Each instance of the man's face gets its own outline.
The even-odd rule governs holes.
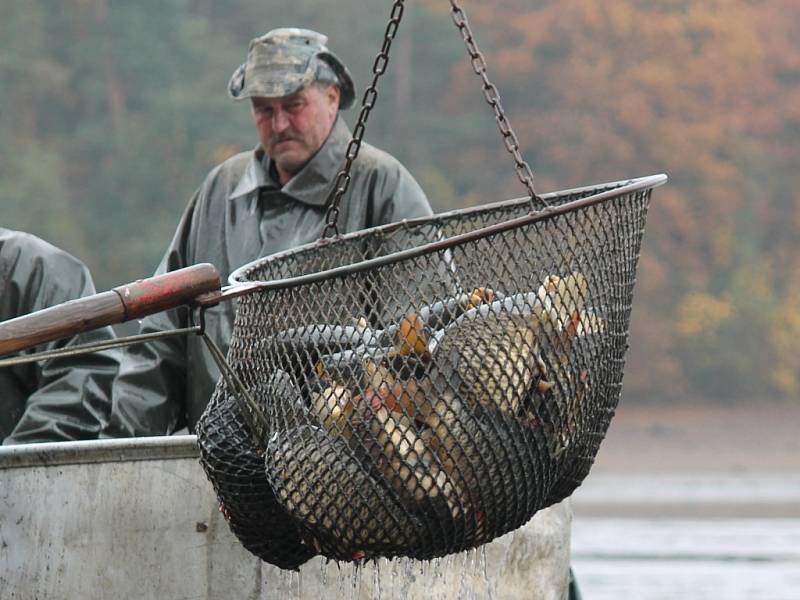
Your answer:
[[[335,84],[324,89],[317,85],[311,85],[291,95],[278,98],[251,97],[251,108],[262,146],[267,154],[275,163],[282,183],[285,183],[301,169],[322,145],[330,132],[337,115],[339,99],[339,89]]]

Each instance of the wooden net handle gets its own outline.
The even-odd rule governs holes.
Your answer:
[[[201,294],[221,290],[219,273],[212,264],[203,263],[113,288],[109,291],[70,301],[0,323],[0,355],[10,354],[48,342],[72,336],[81,333],[153,314],[187,304]]]

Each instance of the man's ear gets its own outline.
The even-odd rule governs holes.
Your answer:
[[[333,108],[333,114],[335,115],[338,111],[340,99],[340,90],[338,84],[331,84],[326,90],[326,96],[329,100],[330,104]]]

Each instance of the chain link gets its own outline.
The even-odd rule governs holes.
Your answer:
[[[359,152],[369,115],[377,100],[377,81],[385,72],[388,65],[390,50],[404,12],[404,0],[395,0],[385,32],[382,47],[373,64],[373,80],[363,94],[361,110],[350,141],[345,152],[345,163],[342,169],[337,175],[327,205],[326,224],[321,237],[325,238],[332,232],[337,236],[341,201],[349,186],[351,179],[350,170]],[[468,51],[474,72],[481,77],[483,84],[483,92],[487,102],[493,109],[498,127],[503,138],[504,145],[515,161],[515,171],[519,180],[525,185],[535,210],[535,201],[545,206],[550,205],[536,194],[533,181],[533,173],[521,154],[518,138],[512,128],[503,108],[497,87],[488,79],[486,62],[475,41],[465,13],[455,0],[450,0],[453,20],[460,32]]]
[[[338,222],[341,200],[348,188],[351,180],[350,172],[352,165],[358,154],[371,110],[375,105],[377,97],[377,83],[380,76],[384,74],[388,65],[391,46],[398,29],[404,10],[404,0],[395,0],[385,32],[382,47],[373,64],[373,78],[362,99],[362,106],[357,123],[353,130],[353,136],[346,149],[344,166],[338,174],[331,192],[333,198],[328,200],[328,208],[325,227],[322,233],[322,238],[326,237],[332,232],[338,236]]]
[[[550,205],[537,194],[534,189],[533,174],[529,166],[522,156],[518,139],[514,132],[502,106],[498,89],[488,78],[486,62],[476,43],[465,13],[455,0],[450,0],[453,21],[459,30],[467,49],[474,72],[481,77],[483,83],[482,88],[487,103],[493,108],[497,124],[507,151],[514,157],[516,175],[526,188],[530,197],[532,208],[536,208],[534,201],[546,206]]]

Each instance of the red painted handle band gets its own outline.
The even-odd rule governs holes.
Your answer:
[[[121,299],[125,312],[125,321],[138,318],[187,304],[201,294],[220,290],[221,286],[219,274],[214,266],[208,263],[203,263],[113,288]]]

